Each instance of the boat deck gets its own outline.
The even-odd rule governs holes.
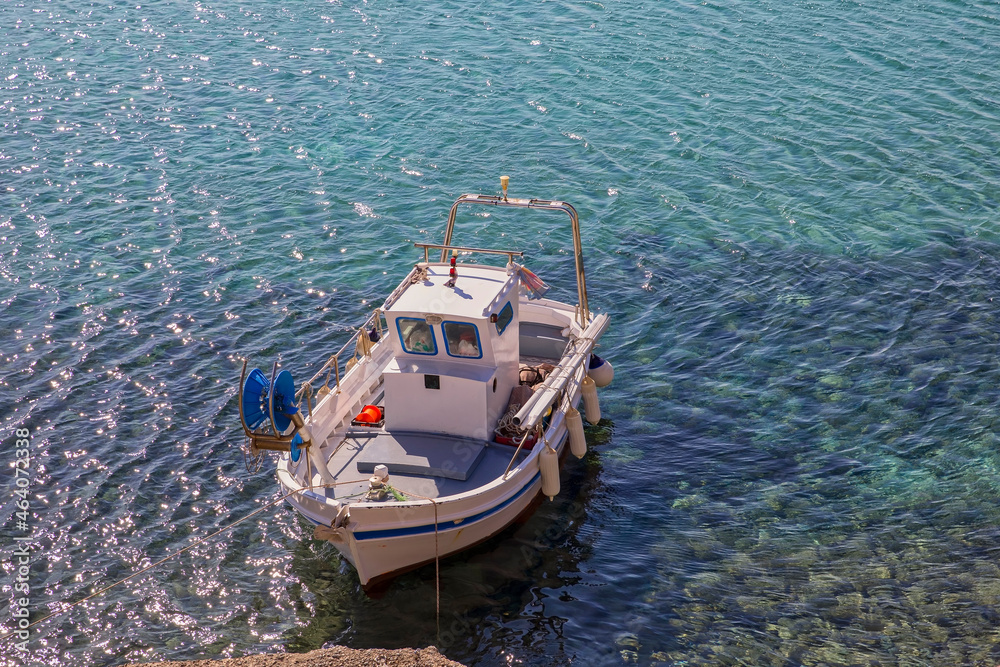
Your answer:
[[[329,498],[358,498],[368,491],[368,478],[377,464],[385,464],[389,470],[389,485],[408,496],[434,498],[453,495],[485,485],[504,474],[516,448],[511,446],[436,433],[388,433],[382,429],[349,429],[328,462],[330,473],[338,480],[358,479],[358,484],[346,484],[324,490]],[[518,461],[527,456],[528,451],[523,449],[518,455]]]

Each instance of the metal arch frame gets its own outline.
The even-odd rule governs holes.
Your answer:
[[[450,247],[457,211],[460,204],[475,204],[559,211],[567,213],[571,220],[577,285],[580,310],[579,316],[581,325],[585,326],[589,323],[591,316],[588,303],[578,214],[575,208],[566,202],[540,199],[509,198],[505,196],[473,194],[463,194],[455,202],[450,209],[443,246]],[[446,262],[447,251],[442,249],[440,262]]]

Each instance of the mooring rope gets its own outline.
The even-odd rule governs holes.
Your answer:
[[[101,589],[46,616],[31,623],[21,630],[27,630],[52,618],[64,614],[79,605],[101,595],[106,592],[138,576],[183,553],[225,532],[274,505],[283,501],[292,495],[306,491],[337,486],[343,484],[354,484],[363,483],[369,480],[354,480],[350,481],[337,482],[301,488],[283,495],[276,499],[267,503],[250,514],[239,519],[183,548],[132,574]],[[0,643],[20,633],[17,629],[0,637]]]
[[[432,505],[434,509],[435,553],[435,582],[436,604],[436,627],[438,644],[440,641],[440,574],[439,529],[438,506],[437,499],[406,491],[399,489],[395,489],[404,495],[423,500],[429,501]]]
[[[437,502],[431,498],[431,502],[434,508],[435,522],[435,577],[436,599],[436,627],[437,643],[440,644],[441,633],[440,632],[440,580],[439,557],[438,530],[438,509]]]

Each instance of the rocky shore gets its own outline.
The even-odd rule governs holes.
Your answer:
[[[464,667],[459,663],[448,659],[439,653],[435,647],[420,649],[354,649],[339,646],[331,648],[316,650],[301,654],[262,654],[229,659],[213,660],[177,661],[153,663],[131,664],[126,667],[389,667]]]

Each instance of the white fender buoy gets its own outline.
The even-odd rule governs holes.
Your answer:
[[[594,380],[596,387],[601,388],[608,386],[614,380],[614,370],[611,363],[595,354],[592,353],[588,374]]]
[[[585,409],[585,414],[587,421],[591,424],[597,424],[601,418],[601,412],[597,392],[597,388],[593,379],[588,374],[581,383],[581,389],[582,397]]]
[[[584,432],[582,418],[579,412],[576,408],[570,407],[566,412],[565,422],[566,422],[569,434],[570,451],[579,459],[583,457],[587,451],[587,445]]]
[[[542,481],[542,491],[551,501],[560,491],[560,485],[558,455],[554,450],[546,444],[541,453],[539,459],[539,465]]]

